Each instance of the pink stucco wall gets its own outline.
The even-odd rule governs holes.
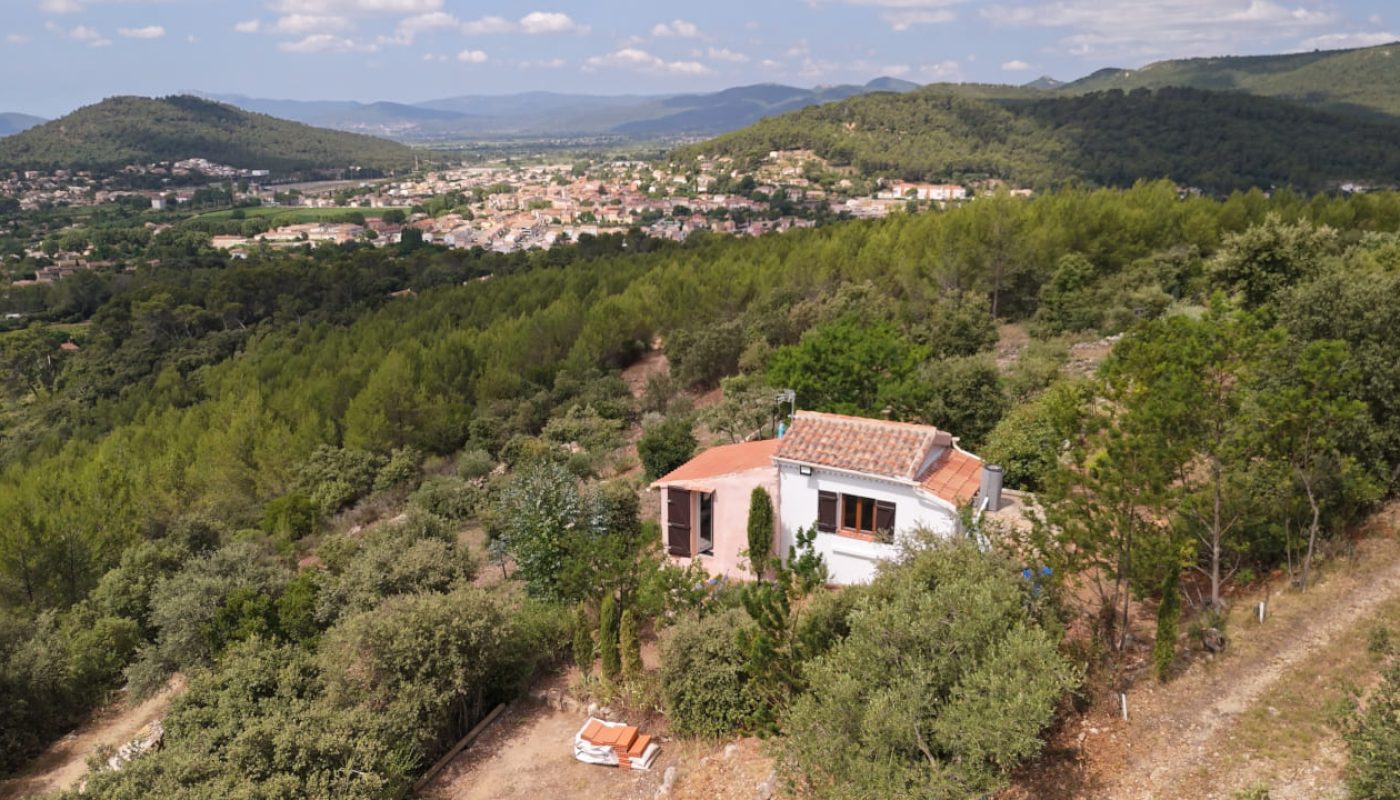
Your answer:
[[[698,492],[713,492],[714,540],[713,556],[698,555],[693,558],[671,557],[672,562],[685,566],[693,560],[698,561],[710,575],[735,580],[751,580],[753,576],[747,569],[747,560],[742,554],[747,548],[748,511],[753,488],[763,486],[771,496],[776,516],[779,505],[777,468],[772,466],[690,481],[677,481],[668,485],[692,491],[692,545],[699,534]],[[666,490],[662,485],[661,528],[664,542],[669,519],[664,494]],[[775,525],[774,542],[776,548],[777,532]]]

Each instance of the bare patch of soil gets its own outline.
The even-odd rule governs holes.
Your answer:
[[[116,748],[140,737],[152,723],[163,718],[169,710],[171,699],[184,688],[183,676],[175,675],[165,689],[144,702],[132,706],[120,700],[97,711],[90,720],[52,745],[18,776],[0,783],[0,800],[17,800],[71,789],[88,774],[87,759],[100,748]]]

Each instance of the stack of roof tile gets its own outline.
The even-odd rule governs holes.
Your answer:
[[[575,757],[588,763],[615,765],[622,769],[649,770],[659,752],[659,746],[654,743],[651,736],[640,734],[637,728],[623,723],[611,723],[591,717],[575,737]]]

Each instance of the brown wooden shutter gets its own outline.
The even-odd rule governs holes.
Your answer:
[[[833,492],[820,491],[818,501],[818,516],[817,527],[820,532],[834,533],[837,529],[838,505],[838,495]]]
[[[879,500],[876,504],[875,523],[875,530],[880,539],[892,541],[895,527],[895,504]]]
[[[674,556],[689,557],[693,555],[691,547],[691,493],[685,489],[667,488],[668,525],[667,540],[669,553]]]

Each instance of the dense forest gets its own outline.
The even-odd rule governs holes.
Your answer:
[[[1332,188],[1346,181],[1388,185],[1400,180],[1400,159],[1392,146],[1400,129],[1388,122],[1358,120],[1265,97],[1184,89],[1095,92],[1074,97],[1048,96],[1042,93],[974,91],[935,85],[911,93],[867,95],[763,120],[752,127],[676,151],[674,159],[683,163],[701,156],[729,156],[751,166],[775,150],[810,149],[836,166],[852,166],[862,175],[961,183],[990,178],[1041,188],[1075,183],[1125,187],[1137,180],[1165,178],[1215,194],[1257,186],[1289,186],[1308,191]]]
[[[379,171],[408,170],[413,167],[414,152],[406,146],[370,136],[319,129],[190,96],[176,96],[164,98],[116,97],[77,110],[66,116],[0,140],[0,170],[73,170],[112,171],[126,166],[198,158],[243,169],[268,169],[278,174],[336,172],[355,167]]]
[[[517,256],[343,246],[229,263],[204,250],[134,274],[94,275],[90,304],[75,306],[60,285],[25,300],[38,325],[0,337],[6,391],[0,478],[0,705],[11,711],[0,737],[0,766],[12,770],[121,684],[149,693],[179,670],[191,681],[170,715],[164,750],[90,781],[87,797],[394,797],[495,701],[512,696],[542,668],[571,657],[589,672],[598,646],[600,692],[634,684],[637,626],[665,627],[659,689],[640,700],[663,703],[676,732],[713,736],[744,730],[774,733],[780,774],[816,797],[985,795],[1041,747],[1040,733],[1083,670],[1057,647],[1065,624],[1051,594],[1033,593],[1006,561],[964,545],[916,552],[864,590],[825,594],[811,553],[758,564],[765,581],[716,597],[659,557],[659,532],[639,517],[636,482],[609,478],[623,428],[641,423],[647,471],[658,472],[693,453],[696,416],[679,391],[724,386],[724,402],[700,413],[711,431],[749,431],[770,417],[773,387],[796,387],[802,407],[925,421],[954,432],[1044,499],[1048,524],[1026,543],[1060,574],[1095,568],[1107,578],[1097,634],[1117,641],[1114,613],[1132,601],[1170,596],[1182,570],[1307,568],[1314,551],[1391,491],[1400,460],[1399,343],[1387,335],[1400,311],[1400,195],[1181,197],[1169,182],[1117,190],[1062,190],[1027,199],[993,195],[960,208],[747,240],[695,237],[681,246],[633,236],[583,240],[575,247]],[[617,375],[661,337],[673,371],[636,400]],[[1063,370],[1070,341],[1122,332],[1126,336],[1098,373]],[[997,319],[1026,324],[1035,340],[1007,366],[993,359]],[[510,559],[522,592],[491,592],[470,579]],[[492,543],[470,548],[453,534],[461,520],[479,519]],[[1232,524],[1211,516],[1209,497],[1223,496]],[[406,517],[350,534],[408,505]],[[871,734],[894,715],[904,733]],[[1241,502],[1265,485],[1271,502]],[[1209,409],[1191,401],[1213,386]]]
[[[1059,94],[1076,94],[1117,89],[1127,91],[1143,88],[1187,87],[1216,91],[1233,91],[1273,97],[1321,109],[1372,118],[1400,119],[1400,65],[1394,57],[1398,42],[1373,47],[1341,50],[1321,50],[1273,55],[1206,57],[1155,62],[1138,69],[1104,69],[1056,88]]]

